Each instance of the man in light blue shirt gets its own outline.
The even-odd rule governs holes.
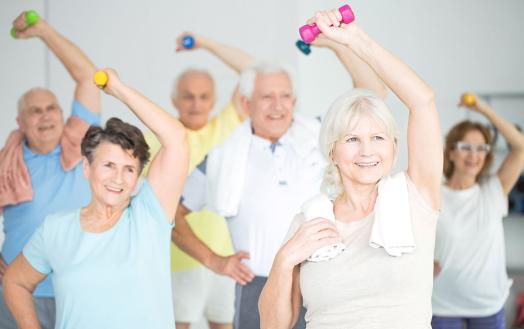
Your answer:
[[[80,142],[89,125],[99,124],[100,100],[99,90],[91,81],[96,68],[83,52],[57,32],[41,18],[35,25],[27,26],[24,17],[24,12],[13,23],[17,39],[40,38],[62,63],[68,71],[76,84],[71,116],[65,125],[62,110],[54,94],[47,89],[37,88],[28,91],[19,99],[17,121],[20,131],[23,135],[22,149],[23,161],[29,175],[32,195],[30,200],[13,204],[0,204],[3,208],[5,240],[1,250],[0,269],[11,262],[19,254],[34,232],[48,214],[82,207],[88,203],[91,195],[89,187],[82,173]],[[36,289],[34,293],[35,306],[42,328],[55,328],[55,313],[54,294],[50,280],[45,280]],[[16,328],[15,321],[4,303],[2,287],[0,284],[0,328],[7,329]],[[0,270],[0,278],[4,271]]]

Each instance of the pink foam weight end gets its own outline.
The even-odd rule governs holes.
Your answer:
[[[303,41],[308,44],[312,42],[313,42],[316,37],[320,32],[319,28],[315,25],[309,26],[311,25],[303,25],[299,30],[300,35]]]
[[[314,41],[317,35],[321,33],[319,29],[316,25],[304,25],[299,28],[299,33],[302,39],[305,43],[309,44]],[[342,16],[342,23],[348,24],[354,21],[355,17],[353,12],[349,5],[346,4],[340,7],[339,10]]]
[[[346,5],[343,6],[339,8],[339,10],[342,16],[342,21],[343,23],[348,24],[354,21],[355,17],[353,12],[350,6],[346,4]]]

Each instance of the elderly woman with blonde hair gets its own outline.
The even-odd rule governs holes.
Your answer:
[[[307,328],[365,328],[390,329],[395,328],[426,329],[431,327],[431,299],[434,245],[439,203],[439,194],[442,165],[440,126],[432,89],[406,65],[375,42],[354,23],[342,24],[340,11],[319,12],[307,23],[316,23],[324,35],[348,47],[369,64],[390,89],[394,92],[409,110],[407,135],[408,147],[408,167],[406,171],[391,175],[398,151],[397,129],[393,118],[383,101],[368,91],[354,90],[336,100],[325,117],[321,129],[320,146],[329,164],[324,178],[323,195],[330,200],[328,215],[307,218],[306,211],[296,216],[289,231],[286,242],[276,255],[270,275],[259,302],[262,328],[291,328],[296,320],[301,302],[307,309],[306,318]],[[340,254],[326,261],[311,261],[311,257],[319,248],[341,243],[347,248]]]

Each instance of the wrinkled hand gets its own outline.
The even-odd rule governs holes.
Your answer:
[[[433,273],[433,277],[435,277],[440,273],[441,269],[440,262],[435,260],[434,263]]]
[[[316,218],[302,224],[292,238],[282,247],[277,256],[287,267],[293,267],[303,262],[317,250],[322,247],[341,242],[342,239],[334,223],[324,218]]]
[[[201,47],[199,40],[199,38],[195,35],[189,32],[182,32],[184,33],[180,34],[176,40],[176,52],[187,51],[191,51]],[[194,44],[193,47],[188,49],[183,46],[182,43],[183,38],[187,36],[191,36],[194,40]]]
[[[100,70],[100,71],[104,71],[107,75],[108,76],[108,80],[105,86],[99,86],[99,88],[103,90],[106,94],[119,98],[118,90],[122,83],[117,72],[114,69],[110,68],[105,68]]]
[[[315,13],[315,16],[307,20],[307,24],[311,25],[316,24],[324,36],[331,40],[332,40],[341,44],[348,44],[351,38],[349,32],[355,24],[354,23],[346,24],[342,22],[342,15],[338,9],[334,9],[326,11],[319,11]]]
[[[343,45],[335,41],[328,38],[324,35],[323,34],[319,34],[311,44],[313,46],[320,48],[325,48],[334,49],[337,47],[343,46]]]
[[[2,284],[1,281],[6,270],[8,265],[3,258],[2,254],[1,256],[0,254],[0,285]]]
[[[16,39],[25,39],[39,36],[39,33],[43,25],[45,25],[45,22],[41,17],[38,22],[30,26],[27,25],[25,18],[26,13],[24,10],[20,15],[16,17],[12,24],[16,31]]]
[[[252,281],[254,277],[253,273],[246,265],[242,264],[242,259],[249,259],[249,253],[241,251],[230,256],[224,257],[218,256],[215,261],[210,268],[216,273],[228,276],[235,280],[238,284],[244,285]]]

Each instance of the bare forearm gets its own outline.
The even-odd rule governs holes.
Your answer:
[[[17,325],[20,329],[39,329],[41,328],[39,323],[36,311],[34,306],[31,292],[24,288],[15,284],[4,284],[4,295],[6,303],[16,321]]]
[[[294,305],[293,300],[293,267],[282,265],[275,257],[275,262],[259,299],[259,310],[262,329],[287,329],[292,328],[296,319],[294,310],[299,308],[299,305]]]
[[[161,143],[163,147],[167,147],[171,146],[176,147],[183,141],[185,140],[186,130],[182,124],[178,120],[154,103],[134,89],[120,82],[115,88],[115,96],[130,108],[133,112],[155,135]]]
[[[62,63],[72,77],[77,83],[86,82],[91,82],[95,70],[95,66],[86,55],[86,54],[70,41],[60,34],[44,21],[43,20],[38,22],[34,27],[38,29],[38,35],[40,38]]]
[[[350,35],[349,47],[374,70],[382,80],[401,100],[410,110],[426,107],[430,104],[434,102],[434,95],[432,90],[413,70],[374,41],[363,31],[358,26],[354,25],[348,31]]]
[[[205,48],[238,73],[240,73],[244,70],[255,61],[252,56],[240,49],[227,45],[218,42],[210,39],[199,37],[199,42],[202,48]]]
[[[175,227],[172,232],[172,242],[176,244],[180,249],[189,255],[197,260],[205,266],[213,270],[214,258],[218,257],[208,246],[197,237],[188,225],[178,225],[179,221]]]
[[[512,123],[506,120],[498,114],[486,104],[478,105],[484,107],[483,112],[487,118],[502,135],[511,147],[511,151],[519,152],[524,154],[524,135],[520,132],[517,129]]]
[[[342,45],[333,49],[337,57],[344,66],[352,78],[353,82],[355,88],[364,88],[372,91],[379,97],[383,99],[387,96],[387,91],[382,81],[369,65],[359,57],[349,48]]]

